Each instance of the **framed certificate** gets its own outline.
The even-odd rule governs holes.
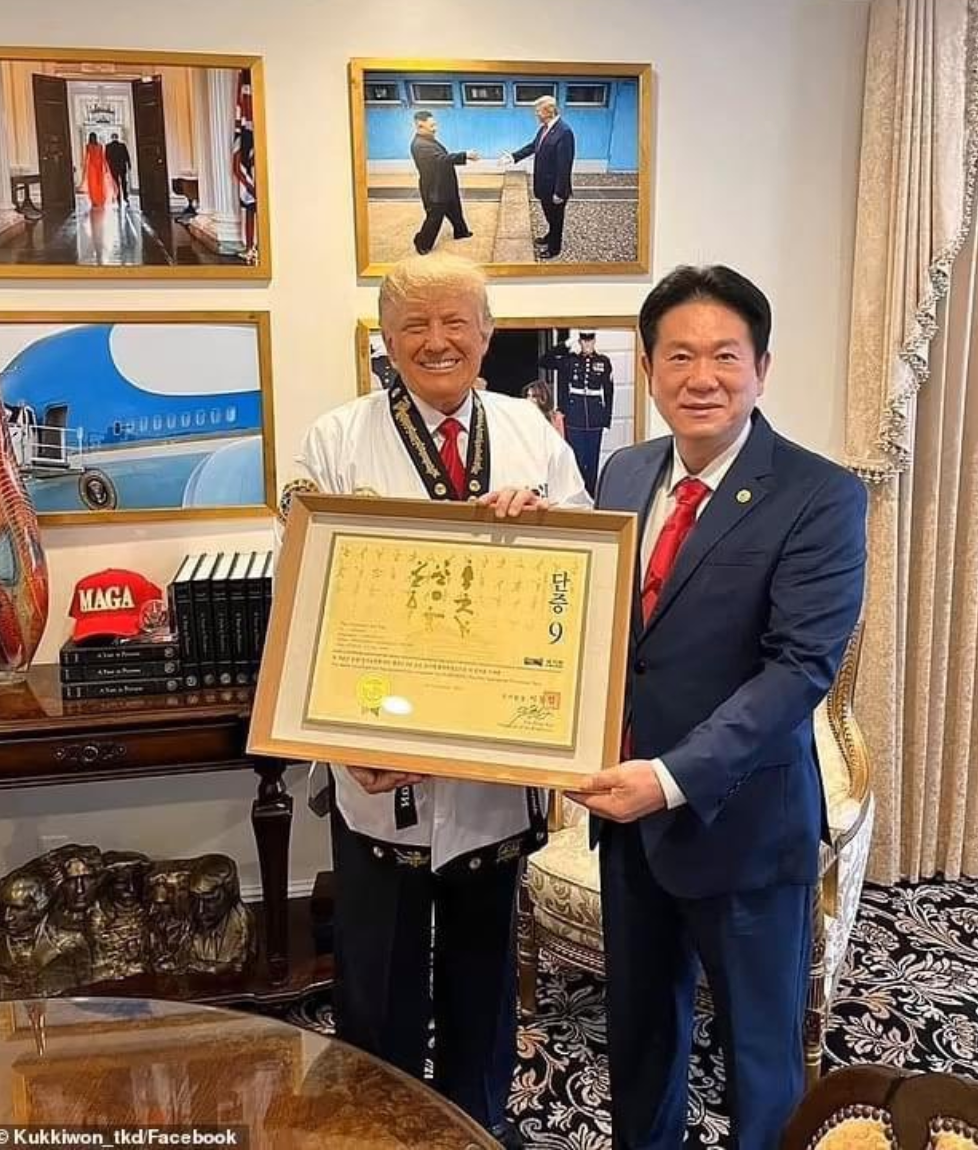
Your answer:
[[[635,518],[631,514],[549,510],[502,521],[476,504],[302,494],[295,497],[279,562],[267,640],[252,714],[249,753],[293,758],[308,758],[486,781],[573,788],[583,776],[618,762],[635,549]]]

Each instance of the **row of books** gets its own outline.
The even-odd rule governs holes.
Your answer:
[[[62,646],[59,655],[62,698],[72,700],[107,698],[121,698],[170,693],[182,690],[184,685],[183,670],[176,636],[171,634],[135,639],[107,639],[98,644],[87,643],[77,644],[70,639]]]
[[[249,703],[253,696],[253,687],[238,687],[189,691],[180,686],[170,693],[165,686],[157,684],[148,692],[135,697],[97,694],[80,698],[64,695],[64,714],[70,714],[72,706],[82,708],[82,713],[92,714],[92,698],[103,698],[112,714],[124,710],[136,710],[168,708],[189,708],[231,703]]]
[[[256,551],[228,551],[186,555],[167,589],[171,625],[175,633],[184,687],[247,686],[257,681],[271,604],[273,555],[270,550]]]

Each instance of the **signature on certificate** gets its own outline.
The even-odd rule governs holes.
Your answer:
[[[539,704],[527,704],[519,707],[511,718],[501,724],[504,728],[513,729],[527,729],[544,730],[552,727],[555,715],[553,711]]]

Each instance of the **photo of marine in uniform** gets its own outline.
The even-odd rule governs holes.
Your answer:
[[[596,332],[579,332],[576,349],[568,344],[557,344],[540,358],[539,366],[556,377],[556,409],[563,415],[565,435],[575,453],[589,494],[594,495],[604,433],[611,427],[614,402],[614,370],[611,357],[596,350]]]
[[[481,388],[521,397],[538,407],[543,417],[550,421],[572,448],[588,492],[593,495],[602,465],[615,450],[643,439],[646,433],[646,395],[637,354],[635,331],[627,319],[615,327],[605,318],[602,327],[567,317],[563,324],[548,325],[544,320],[537,326],[527,320],[495,317],[495,329],[482,365]],[[376,325],[361,320],[358,331],[358,385],[361,393],[389,389],[397,378]]]

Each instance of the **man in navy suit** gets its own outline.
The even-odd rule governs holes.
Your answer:
[[[773,1150],[803,1089],[802,1023],[810,965],[810,919],[824,809],[811,715],[830,686],[861,607],[865,553],[865,490],[851,473],[778,435],[755,408],[769,370],[770,305],[761,291],[737,272],[719,267],[679,267],[657,285],[644,303],[639,319],[650,394],[673,435],[620,450],[609,461],[598,484],[597,507],[638,512],[642,545],[632,622],[623,763],[588,779],[577,797],[597,816],[608,982],[609,1059],[615,1139],[618,1150],[677,1150],[683,1140],[697,959],[709,980],[725,1059],[733,1148]]]
[[[560,116],[558,106],[552,96],[542,96],[533,105],[540,126],[533,140],[518,150],[502,157],[504,162],[518,162],[532,155],[534,159],[533,194],[539,201],[548,225],[548,231],[545,236],[534,239],[538,258],[544,260],[554,258],[561,253],[566,205],[572,194],[572,170],[575,152],[575,140],[573,131]]]

